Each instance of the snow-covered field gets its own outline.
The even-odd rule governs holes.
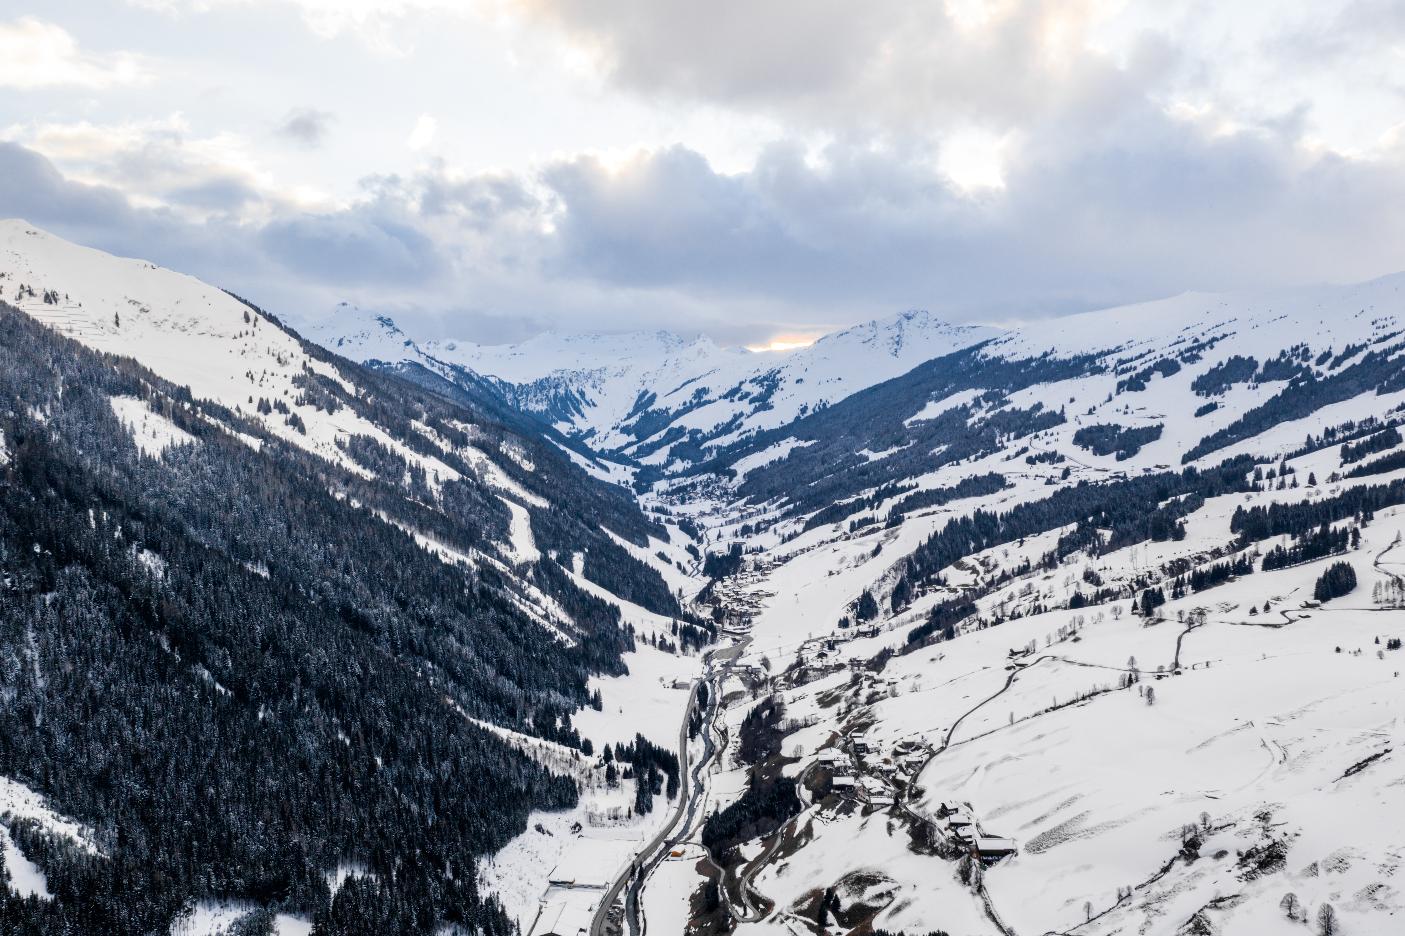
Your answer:
[[[21,896],[35,896],[48,900],[50,896],[44,872],[25,856],[12,839],[7,823],[21,820],[33,822],[47,832],[88,851],[96,853],[91,831],[73,820],[54,811],[42,796],[24,784],[0,775],[0,850],[11,889]]]
[[[877,760],[892,758],[895,744],[914,741],[939,752],[912,781],[919,794],[878,812],[808,810],[797,822],[800,846],[760,871],[753,887],[777,906],[763,921],[739,924],[738,933],[794,933],[802,907],[828,885],[877,910],[872,924],[897,932],[998,933],[977,896],[957,879],[957,863],[912,851],[907,830],[919,816],[933,820],[942,804],[969,803],[985,832],[1014,838],[1019,852],[985,870],[985,890],[1000,921],[1014,933],[1180,933],[1192,918],[1216,933],[1300,932],[1279,905],[1290,891],[1312,917],[1331,903],[1345,933],[1396,933],[1405,908],[1397,879],[1405,849],[1405,821],[1399,817],[1405,769],[1397,753],[1405,742],[1405,651],[1385,648],[1405,633],[1405,614],[1373,603],[1373,585],[1389,577],[1372,562],[1405,534],[1405,512],[1391,507],[1363,526],[1361,547],[1347,554],[1360,583],[1354,592],[1318,607],[1311,600],[1313,583],[1332,558],[1246,577],[1166,604],[1155,620],[1112,611],[1113,604],[1026,616],[889,660],[877,677],[861,667],[884,646],[898,649],[921,613],[896,616],[872,638],[852,639],[834,627],[846,604],[932,528],[921,521],[861,538],[816,530],[771,553],[793,555],[756,586],[772,592],[756,620],[748,658],[779,672],[801,653],[813,665],[817,635],[843,638],[832,659],[846,668],[784,693],[790,718],[820,723],[785,739],[782,750],[802,754],[789,773],[812,761],[816,746],[862,722]],[[1086,564],[1111,582],[1229,542],[1228,517],[1239,504],[1302,500],[1309,492],[1293,489],[1212,499],[1188,519],[1185,541],[1145,544],[1096,557],[1071,556],[1067,570],[1019,578],[981,602],[989,611],[1033,581],[1048,602],[1066,601]],[[971,559],[1009,567],[1047,551],[1051,542],[1037,537]],[[1296,460],[1299,476],[1336,467],[1334,448]],[[715,785],[720,803],[740,793],[744,768]],[[1196,827],[1196,858],[1182,858],[1185,826]],[[669,893],[687,892],[686,876],[674,870],[664,878]],[[836,706],[832,694],[852,681],[858,687]],[[1020,501],[1035,492],[1017,489],[994,497]],[[662,894],[647,905],[664,913]]]

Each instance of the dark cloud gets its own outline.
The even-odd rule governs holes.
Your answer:
[[[262,201],[262,194],[243,179],[227,176],[216,176],[187,183],[174,185],[164,193],[172,205],[231,213],[238,212]]]
[[[439,275],[443,269],[443,259],[432,239],[410,223],[377,216],[372,212],[353,210],[332,214],[314,215],[308,214],[274,220],[263,227],[257,238],[269,255],[290,272],[315,277],[328,283],[355,286],[374,284],[390,288],[407,285],[421,285]]]
[[[677,0],[536,0],[526,6],[602,50],[616,79],[629,86],[697,97],[756,99],[770,97],[823,95],[852,84],[899,22],[908,18],[896,0],[872,0],[858,16],[849,0],[776,0],[766,3],[731,0],[700,4]]]
[[[72,182],[66,178],[44,157],[17,144],[0,141],[0,212],[7,216],[28,218],[36,223],[58,223],[99,229],[129,222],[131,212],[126,196],[115,189]]]
[[[540,207],[538,200],[528,190],[521,179],[503,174],[482,175],[466,179],[452,179],[441,171],[420,173],[415,182],[420,210],[428,216],[452,216],[475,228],[485,229],[512,215],[536,213]]]
[[[287,113],[276,127],[277,135],[301,146],[311,149],[317,148],[323,145],[331,131],[335,118],[332,113],[311,108],[295,108]]]
[[[1182,291],[1372,277],[1402,266],[1405,222],[1392,207],[1405,192],[1402,162],[1364,161],[1308,152],[1270,128],[1228,135],[1212,133],[1148,107],[1126,115],[1097,145],[1034,147],[1008,167],[1005,190],[973,199],[954,194],[919,153],[875,152],[864,146],[833,145],[814,166],[789,147],[774,148],[743,176],[718,174],[695,154],[676,149],[655,153],[624,171],[607,172],[587,159],[558,166],[545,177],[563,205],[554,261],[563,272],[628,288],[676,287],[723,299],[764,298],[841,322],[846,310],[922,306],[958,318],[999,317],[1066,312]]]
[[[775,284],[806,272],[821,258],[787,232],[768,180],[767,159],[757,171],[744,176],[727,176],[716,173],[700,155],[680,146],[643,156],[622,170],[608,171],[591,157],[558,164],[547,171],[544,179],[564,208],[557,222],[555,265],[560,273],[586,276],[632,287],[684,286],[712,293],[758,286],[757,272]]]

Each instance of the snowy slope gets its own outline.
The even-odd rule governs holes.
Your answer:
[[[1260,551],[1293,542],[1285,535],[1244,548],[1229,527],[1236,508],[1317,500],[1403,477],[1405,469],[1346,480],[1341,441],[1320,442],[1325,433],[1400,419],[1405,401],[1405,276],[1351,286],[1181,297],[993,331],[959,331],[917,314],[858,327],[735,372],[699,352],[690,371],[657,342],[601,344],[620,359],[598,363],[564,338],[542,343],[541,371],[526,352],[500,365],[479,348],[462,363],[544,393],[550,381],[579,393],[580,412],[552,415],[601,450],[619,449],[668,474],[729,443],[731,477],[682,477],[643,496],[644,503],[700,524],[713,550],[736,540],[747,546],[746,572],[713,592],[747,642],[719,737],[735,739],[758,694],[780,694],[789,716],[773,769],[813,782],[821,748],[848,750],[845,738],[864,731],[874,756],[840,761],[877,794],[802,795],[799,817],[742,843],[722,905],[740,935],[814,932],[817,901],[831,887],[843,912],[827,933],[871,926],[894,932],[1164,934],[1304,931],[1280,906],[1291,891],[1312,920],[1330,904],[1347,933],[1392,934],[1405,908],[1397,885],[1405,828],[1391,818],[1401,784],[1400,653],[1388,643],[1405,635],[1396,598],[1405,506],[1356,522],[1361,546],[1285,569],[1261,571]],[[1040,503],[1062,490],[1211,465],[1244,453],[1271,470],[1289,456],[1287,483],[1193,502],[1180,537],[1048,559],[1072,524],[971,551],[902,604],[891,599],[908,561],[953,519]],[[648,880],[642,906],[648,924],[680,929],[699,907],[714,868],[702,855],[700,819]],[[985,868],[981,884],[962,883],[959,856],[919,846],[945,803],[968,803],[985,833],[1012,838],[1017,853]],[[781,492],[834,481],[845,470],[855,480],[835,489],[864,502],[836,522],[814,524],[738,494],[747,479],[767,474]],[[1131,599],[1148,586],[1247,554],[1255,573],[1171,600],[1153,616],[1131,615]],[[1062,419],[1030,433],[997,429],[952,461],[939,457],[954,432],[1041,409]],[[942,603],[965,596],[976,603],[951,640],[910,647],[906,636]],[[708,813],[734,803],[752,780],[733,743],[707,781]],[[996,472],[1006,481],[1002,490],[891,514],[905,497]],[[1357,571],[1357,590],[1319,607],[1311,598],[1318,575],[1343,558]],[[1158,430],[1129,451],[1094,453],[1081,429]],[[870,629],[842,626],[865,590],[878,598]],[[1051,359],[1070,363],[1053,379],[1022,383],[1010,377]],[[951,372],[913,367],[985,341]],[[647,377],[664,361],[674,387]],[[1237,425],[1248,427],[1212,446],[1204,441]],[[828,403],[835,420],[802,419]],[[921,753],[913,770],[896,769],[910,750]],[[933,457],[912,457],[919,440]]]
[[[1403,452],[1386,439],[1375,454],[1348,462],[1342,442],[1383,438],[1378,426],[1400,421],[1405,400],[1405,276],[1362,284],[1216,296],[1194,295],[1016,327],[988,344],[949,382],[910,376],[839,403],[839,423],[796,423],[735,452],[737,475],[794,470],[795,486],[832,478],[843,454],[826,445],[885,406],[884,433],[911,432],[958,412],[970,423],[1037,405],[1066,414],[1063,423],[1028,434],[1001,435],[976,455],[879,479],[862,481],[905,446],[901,434],[881,447],[856,429],[849,451],[866,459],[852,493],[869,497],[856,511],[807,530],[769,505],[744,503],[726,483],[682,482],[645,498],[701,522],[713,543],[743,542],[748,570],[724,590],[720,603],[745,622],[747,670],[727,683],[739,700],[725,714],[733,738],[759,692],[783,697],[788,721],[771,769],[809,781],[833,771],[818,753],[840,751],[840,770],[881,792],[801,796],[800,816],[743,842],[733,863],[721,913],[745,936],[815,931],[818,900],[831,888],[843,914],[826,932],[1075,933],[1215,934],[1301,932],[1330,912],[1346,933],[1394,934],[1405,907],[1398,884],[1405,826],[1394,820],[1402,774],[1400,543],[1405,539],[1405,506],[1338,521],[1361,536],[1359,547],[1268,572],[1261,553],[1296,540],[1286,534],[1244,546],[1230,527],[1237,508],[1316,502],[1405,478],[1405,467],[1347,479],[1351,467]],[[1054,552],[1073,523],[969,552],[899,606],[889,602],[909,559],[952,520],[1040,504],[1065,489],[1213,466],[1237,454],[1254,457],[1270,479],[1255,489],[1190,502],[1183,535],[1105,551]],[[942,804],[968,804],[985,834],[1012,838],[1017,854],[989,864],[972,884],[961,881],[961,848],[942,853],[920,842],[946,836]],[[711,867],[689,861],[662,865],[644,899],[648,920],[686,919],[700,906]],[[1253,562],[1254,573],[1175,598],[1149,616],[1129,612],[1144,589],[1236,557]],[[1007,481],[1002,491],[890,515],[908,493],[951,486],[994,471]],[[1073,439],[1081,428],[1159,428],[1161,435],[1128,454],[1097,454]],[[976,604],[948,641],[908,643],[908,635],[942,604],[966,597]],[[733,751],[708,787],[716,810],[737,800],[754,775]],[[1061,377],[1011,390],[997,380],[1046,356],[1078,362]],[[1348,596],[1315,602],[1317,578],[1338,561],[1352,566],[1359,584]],[[847,627],[863,591],[877,596],[871,627]],[[849,738],[863,735],[873,754],[852,757]],[[1233,426],[1246,427],[1212,447],[1204,441]],[[812,476],[803,460],[826,448]],[[916,750],[914,770],[898,764]],[[687,847],[701,849],[700,826]]]
[[[971,888],[959,882],[957,861],[913,850],[906,827],[935,817],[942,803],[970,803],[985,831],[1014,838],[1020,852],[986,869],[984,886],[998,919],[1012,932],[1173,933],[1301,932],[1278,906],[1285,893],[1293,892],[1313,916],[1330,902],[1349,933],[1394,933],[1405,902],[1394,881],[1405,845],[1405,827],[1387,817],[1402,782],[1401,652],[1383,649],[1405,633],[1405,616],[1372,599],[1372,583],[1391,579],[1393,563],[1371,561],[1398,552],[1405,512],[1396,507],[1366,526],[1361,548],[1347,555],[1362,583],[1353,594],[1317,608],[1303,603],[1328,560],[1250,576],[1170,603],[1154,621],[1123,614],[1127,601],[1011,619],[891,660],[876,677],[865,661],[884,648],[901,649],[903,634],[922,614],[883,616],[877,636],[857,639],[831,625],[852,595],[893,559],[872,549],[878,539],[899,550],[904,530],[772,552],[783,561],[753,586],[762,604],[748,654],[771,672],[797,726],[781,747],[801,759],[786,770],[794,775],[843,735],[862,732],[874,752],[856,770],[875,779],[901,743],[920,743],[926,767],[902,783],[916,791],[901,805],[877,809],[839,798],[803,811],[786,846],[754,876],[754,890],[775,904],[773,912],[736,930],[746,934],[788,934],[819,890],[835,885],[848,908],[866,880],[878,895],[863,912],[878,927],[905,932],[1000,933]],[[1235,496],[1197,510],[1187,540],[1104,554],[1091,562],[1105,578],[1130,577],[1225,543]],[[1034,588],[1066,601],[1086,556],[1055,572],[1017,577],[981,607],[992,617],[1005,600]],[[1048,545],[1032,540],[975,559],[1011,566]],[[746,784],[738,765],[714,783],[724,803]],[[816,635],[840,641],[834,665],[816,658]],[[1299,500],[1301,489],[1252,495],[1255,502]],[[1320,452],[1295,461],[1300,473],[1325,467]],[[1182,827],[1197,828],[1194,857],[1184,857]],[[702,884],[697,874],[667,889],[689,896]],[[1124,689],[1121,681],[1138,669],[1141,682]],[[1036,649],[1025,659],[1010,654],[1028,643]],[[803,660],[810,674],[783,671]]]
[[[519,446],[487,436],[480,443],[467,445],[447,439],[425,423],[412,421],[416,445],[352,406],[320,407],[308,387],[316,375],[353,397],[365,397],[367,389],[356,384],[356,370],[317,352],[275,321],[223,291],[193,278],[141,260],[121,258],[65,241],[19,220],[0,221],[0,297],[51,328],[96,350],[134,359],[174,385],[189,387],[194,400],[218,403],[278,438],[365,478],[374,473],[348,452],[349,440],[372,440],[423,473],[430,492],[438,494],[444,484],[461,480],[485,486],[507,509],[511,521],[495,542],[497,556],[464,555],[416,529],[405,529],[427,549],[452,564],[509,566],[537,561],[541,554],[531,534],[530,511],[546,511],[553,506],[512,477],[531,476],[536,469],[518,453]],[[139,399],[114,399],[111,404],[141,450],[154,457],[189,439]],[[391,356],[414,347],[388,320],[362,316],[365,326],[331,349],[370,358]],[[513,577],[514,601],[554,634],[568,623],[558,605],[527,580]],[[223,424],[213,412],[204,417],[257,448],[260,442]],[[472,440],[484,433],[465,422],[457,427]],[[379,479],[401,487],[402,477]],[[385,522],[404,524],[380,513]]]
[[[133,358],[174,384],[189,387],[196,398],[217,402],[261,424],[272,434],[320,456],[354,469],[355,465],[335,444],[351,434],[365,434],[436,471],[448,470],[410,452],[373,424],[349,412],[332,419],[313,407],[295,402],[301,394],[294,381],[309,370],[345,384],[347,379],[333,366],[313,358],[295,337],[229,295],[194,278],[141,260],[120,258],[68,242],[16,220],[0,221],[0,290],[4,299],[57,331],[99,351]],[[256,400],[283,400],[303,421],[308,431],[299,432],[281,412],[258,413]],[[43,301],[46,290],[57,296],[54,302]]]
[[[332,322],[339,326],[332,331],[324,327],[311,329],[308,334],[309,338],[341,356],[361,362],[378,361],[393,362],[418,355],[418,349],[412,339],[406,336],[389,316],[374,315],[343,301],[334,309]]]
[[[252,306],[193,278],[138,260],[118,258],[64,241],[20,221],[0,221],[0,300],[66,337],[97,351],[134,360],[151,373],[131,368],[134,389],[107,397],[117,433],[125,429],[139,457],[172,465],[189,446],[208,446],[221,429],[260,454],[229,445],[240,456],[282,469],[285,460],[373,525],[392,525],[446,565],[464,569],[462,588],[485,608],[484,629],[500,625],[535,667],[550,651],[575,660],[586,635],[620,640],[619,666],[606,648],[589,648],[602,662],[590,684],[599,706],[579,713],[581,736],[597,743],[631,742],[639,732],[663,747],[675,742],[699,658],[671,646],[681,613],[673,598],[701,587],[686,570],[688,538],[677,526],[646,519],[618,486],[595,482],[542,435],[537,422],[466,399],[458,405],[394,377],[369,372],[304,341]],[[646,817],[634,813],[634,784],[605,780],[605,768],[576,749],[473,719],[583,787],[578,809],[542,821],[580,819],[603,830],[598,841],[624,863],[633,843],[667,819],[667,802]],[[388,360],[419,350],[383,319],[331,345],[334,352]],[[65,827],[25,787],[0,776],[0,820],[35,820],[62,833]],[[236,895],[229,901],[199,900],[177,926],[177,932],[216,933],[251,907]],[[47,897],[43,874],[13,842],[0,821],[0,846],[13,890]],[[556,858],[544,851],[528,865],[527,892],[539,891]],[[566,717],[576,714],[562,688],[548,683],[541,695]],[[135,548],[132,556],[159,580],[163,567],[160,555]],[[0,468],[12,460],[14,436],[0,433]],[[424,677],[450,694],[454,683],[430,669]],[[278,917],[279,932],[295,932],[306,920]],[[35,425],[50,422],[56,408],[26,415]],[[249,562],[247,570],[267,579],[267,566]],[[7,567],[0,588],[14,590]],[[331,471],[302,452],[344,469]],[[621,634],[607,608],[618,609]],[[381,582],[365,583],[373,597]],[[541,642],[532,624],[550,636]]]

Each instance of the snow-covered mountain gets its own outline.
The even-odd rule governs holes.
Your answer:
[[[513,346],[482,346],[460,341],[410,341],[391,319],[343,306],[311,334],[323,344],[357,360],[390,363],[412,360],[438,368],[455,367],[495,379],[518,406],[550,418],[560,431],[587,439],[593,448],[638,460],[642,464],[675,468],[704,458],[709,451],[779,426],[830,405],[859,390],[903,374],[925,361],[997,336],[998,329],[950,324],[922,311],[910,311],[888,319],[868,322],[825,336],[811,346],[779,353],[720,348],[707,338],[686,339],[668,332],[564,335],[545,334]]]
[[[747,635],[740,673],[721,686],[771,694],[725,712],[728,733],[772,738],[759,757],[723,759],[713,780],[719,810],[696,835],[724,871],[718,910],[704,914],[708,870],[660,864],[641,916],[656,921],[691,894],[692,924],[779,934],[798,925],[863,932],[1208,934],[1395,931],[1405,900],[1396,885],[1405,827],[1375,822],[1405,780],[1400,707],[1405,611],[1399,556],[1405,528],[1405,278],[1398,275],[1358,285],[1174,298],[1023,326],[982,345],[937,358],[811,415],[721,450],[703,473],[659,481],[644,499],[697,515],[717,543],[735,545],[735,573],[713,587],[718,613]]]
[[[671,744],[677,725],[640,725],[612,715],[667,674],[681,679],[707,629],[677,602],[689,541],[676,525],[645,516],[623,488],[594,479],[548,437],[550,429],[491,398],[454,400],[349,361],[305,341],[254,306],[184,274],[86,249],[16,220],[0,222],[0,737],[0,929],[7,932],[216,933],[255,908],[269,917],[251,931],[303,932],[336,917],[366,931],[433,931],[459,920],[506,932],[500,909],[476,889],[476,863],[524,831],[533,809],[616,816],[641,834],[659,819],[584,754],[594,744],[630,743],[645,771],[649,751],[635,743]]]
[[[213,933],[255,903],[286,933],[316,916],[420,932],[423,921],[480,920],[534,936],[552,932],[869,933],[1275,934],[1339,924],[1343,933],[1393,934],[1401,917],[1402,659],[1405,630],[1405,275],[1347,286],[1187,296],[999,329],[957,326],[916,311],[846,329],[792,353],[755,354],[661,332],[537,338],[508,348],[419,339],[378,314],[343,306],[310,344],[249,304],[183,275],[77,247],[18,223],[0,223],[0,705],[0,842],[12,892],[34,894],[51,909],[93,893],[84,918],[136,933],[115,893],[181,932]]]

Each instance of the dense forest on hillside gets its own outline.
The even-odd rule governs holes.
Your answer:
[[[1017,361],[983,355],[980,345],[925,362],[906,374],[864,390],[780,428],[761,433],[720,451],[714,459],[698,466],[697,472],[719,471],[743,455],[759,452],[790,437],[815,443],[792,449],[787,457],[749,471],[737,493],[756,503],[784,497],[794,511],[807,513],[885,485],[892,484],[957,461],[998,450],[1007,441],[1064,423],[1063,412],[1036,403],[1026,409],[1010,404],[1007,395],[1038,383],[1055,382],[1099,369],[1092,355],[1061,359],[1049,355]],[[912,420],[928,401],[939,401],[965,390],[981,390],[981,398],[968,405],[955,406],[928,419]],[[882,457],[865,457],[864,452],[884,453]]]
[[[1345,401],[1364,393],[1386,393],[1405,389],[1405,368],[1398,356],[1405,344],[1385,344],[1364,354],[1360,360],[1337,371],[1319,374],[1295,359],[1274,371],[1266,363],[1257,378],[1261,380],[1288,379],[1287,385],[1272,398],[1245,413],[1229,425],[1207,436],[1183,455],[1182,462],[1186,463],[1260,434],[1279,424],[1304,417],[1325,406]],[[1305,360],[1307,348],[1303,345],[1301,357]]]
[[[557,551],[561,563],[568,566],[572,552],[583,554],[583,576],[613,593],[662,615],[682,617],[684,612],[659,575],[602,532],[604,528],[636,546],[647,547],[649,537],[667,539],[665,528],[643,515],[627,489],[594,481],[562,451],[576,451],[583,458],[596,458],[577,442],[566,439],[537,416],[515,410],[500,386],[464,369],[448,369],[448,376],[433,372],[418,364],[406,364],[386,368],[386,372],[416,385],[449,402],[487,413],[496,421],[515,430],[514,441],[525,448],[531,472],[513,459],[503,466],[515,480],[561,509],[533,511],[531,519],[533,535],[543,551]]]
[[[1130,479],[1097,484],[1081,483],[1042,500],[1021,504],[1001,514],[978,509],[969,516],[954,517],[913,552],[907,571],[914,581],[931,581],[947,566],[968,555],[1004,543],[1067,526],[1072,527],[1060,537],[1050,559],[1056,559],[1083,548],[1094,553],[1111,551],[1148,540],[1163,541],[1181,536],[1180,521],[1202,505],[1206,497],[1250,490],[1253,460],[1242,456],[1205,471],[1188,468],[1179,473],[1161,472]]]
[[[622,671],[618,654],[633,644],[616,611],[555,575],[539,579],[569,606],[583,638],[568,646],[518,610],[499,571],[446,566],[370,508],[469,549],[503,533],[501,506],[470,474],[454,485],[447,510],[432,510],[388,485],[366,481],[280,442],[226,409],[200,403],[133,364],[89,351],[0,306],[0,774],[32,786],[59,811],[91,827],[96,853],[24,823],[13,823],[14,838],[47,875],[53,902],[0,899],[0,929],[8,933],[164,933],[176,915],[198,898],[242,898],[313,916],[321,933],[429,933],[448,923],[475,932],[508,933],[501,910],[478,893],[472,862],[523,829],[530,809],[570,806],[577,789],[465,718],[465,713],[549,738],[588,697],[589,674]],[[113,397],[137,398],[195,440],[154,458],[141,455],[111,406]],[[331,896],[325,875],[344,862],[364,866],[369,876]],[[374,391],[344,405],[415,406],[404,388]],[[261,443],[258,450],[212,424],[216,420]],[[446,418],[428,399],[410,414]],[[620,535],[643,534],[648,525],[639,519]],[[540,487],[542,470],[521,475]]]
[[[1081,427],[1074,433],[1072,440],[1075,445],[1090,450],[1096,455],[1103,456],[1114,454],[1119,461],[1128,459],[1138,453],[1142,447],[1161,438],[1164,426],[1160,424],[1138,427],[1125,427],[1114,424],[1098,424]]]

